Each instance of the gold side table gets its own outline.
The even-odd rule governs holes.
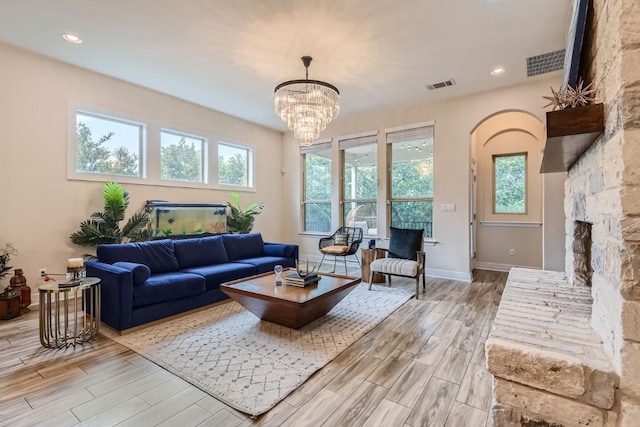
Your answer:
[[[81,279],[80,283],[74,286],[65,287],[55,282],[42,285],[38,288],[40,305],[39,307],[40,317],[39,327],[41,344],[45,347],[52,348],[61,348],[86,342],[90,340],[99,332],[100,318],[100,286],[101,280],[98,278],[89,277]],[[89,308],[92,313],[88,313]]]
[[[385,251],[378,248],[373,249],[361,249],[361,277],[363,282],[368,282],[370,273],[370,265],[373,260],[377,258],[385,258]],[[375,273],[372,279],[372,283],[385,283],[385,278],[383,274]]]

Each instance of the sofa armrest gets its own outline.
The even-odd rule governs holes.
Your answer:
[[[294,260],[298,260],[298,245],[290,244],[277,243],[265,242],[263,246],[263,254],[270,256],[276,256],[290,258]]]
[[[101,279],[101,321],[113,328],[119,331],[130,328],[132,324],[133,296],[133,276],[131,271],[112,265],[93,260],[85,262],[87,277],[96,277]]]

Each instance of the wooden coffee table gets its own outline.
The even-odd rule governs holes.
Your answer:
[[[262,320],[297,329],[325,315],[361,282],[360,278],[326,274],[322,274],[318,284],[302,288],[283,284],[279,286],[275,285],[275,274],[271,272],[222,284],[221,290]],[[282,275],[283,279],[286,275],[295,270],[285,270]]]

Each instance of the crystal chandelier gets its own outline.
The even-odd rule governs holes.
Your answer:
[[[293,80],[280,83],[275,89],[275,112],[287,125],[289,129],[293,131],[296,138],[301,141],[301,145],[306,146],[311,145],[313,141],[319,137],[320,132],[324,130],[329,122],[339,114],[339,90],[334,86],[325,82],[308,79],[308,68],[312,60],[311,56],[302,56],[302,61],[306,70],[306,78],[302,80]]]

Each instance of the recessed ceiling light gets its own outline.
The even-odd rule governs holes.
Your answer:
[[[496,76],[503,74],[506,70],[506,68],[502,66],[496,66],[490,71],[491,75]]]
[[[78,36],[73,34],[67,33],[63,33],[62,36],[62,38],[66,41],[70,43],[76,44],[80,44],[82,43],[82,39]]]

